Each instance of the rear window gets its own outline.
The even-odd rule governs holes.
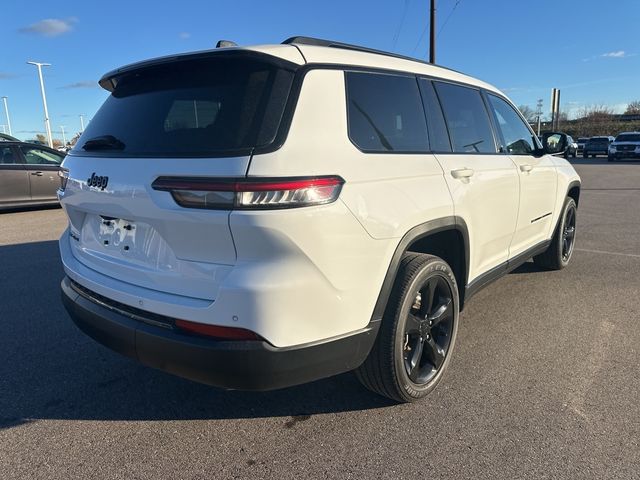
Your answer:
[[[618,142],[640,142],[640,134],[621,134],[616,137],[615,141]]]
[[[425,152],[429,150],[427,127],[418,85],[415,77],[398,75],[352,72],[346,72],[346,78],[348,109],[348,126],[350,140],[361,150],[367,152],[398,152],[402,153]]]
[[[266,62],[244,58],[210,58],[187,60],[145,68],[118,79],[116,87],[86,128],[72,153],[83,155],[107,154],[111,156],[157,156],[162,157],[238,155],[250,153],[252,148],[266,146],[273,142],[281,122],[293,79],[294,73]]]

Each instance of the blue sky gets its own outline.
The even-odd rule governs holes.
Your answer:
[[[424,58],[428,55],[428,0],[332,0],[208,1],[186,0],[167,2],[139,0],[100,2],[68,0],[63,2],[3,0],[3,27],[0,31],[0,96],[8,96],[13,133],[20,138],[31,138],[44,130],[41,98],[35,67],[26,64],[27,59],[53,64],[43,70],[54,137],[61,138],[59,125],[65,125],[68,133],[80,130],[79,113],[90,119],[107,95],[95,83],[104,72],[130,62],[166,54],[212,48],[218,39],[231,39],[240,44],[278,43],[292,35],[318,36]],[[620,111],[630,101],[640,99],[640,44],[637,33],[640,29],[640,0],[605,2],[570,0],[438,0],[438,63],[464,72],[498,86],[518,104],[533,106],[540,97],[547,112],[551,87],[561,88],[562,109],[573,112],[585,105],[606,104]],[[4,112],[0,110],[0,124],[6,124]]]

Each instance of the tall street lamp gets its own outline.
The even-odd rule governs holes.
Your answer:
[[[12,135],[11,123],[10,120],[8,106],[7,100],[8,98],[7,96],[3,96],[2,99],[3,99],[6,117],[8,129],[9,131],[9,135]]]
[[[42,66],[51,66],[51,64],[38,62],[29,61],[26,63],[37,66],[40,84],[43,103],[45,118],[45,123],[48,140],[49,147],[53,149],[53,142],[48,111],[46,99],[44,84],[42,73]]]
[[[83,133],[85,128],[84,123],[84,114],[80,114],[79,116],[81,127],[81,133]]]
[[[66,140],[65,131],[64,128],[66,127],[61,125],[60,128],[62,133],[63,141],[63,146],[67,145],[66,144]]]

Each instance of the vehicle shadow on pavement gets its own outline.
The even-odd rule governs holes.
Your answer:
[[[282,390],[262,393],[225,391],[172,376],[143,366],[108,350],[81,333],[71,321],[61,303],[59,286],[63,273],[56,241],[0,246],[0,429],[44,419],[113,420],[178,420],[248,418],[285,416],[304,419],[313,414],[389,407],[392,402],[365,390],[351,373],[336,377]]]
[[[618,160],[614,162],[609,162],[607,157],[597,157],[593,158],[573,158],[569,159],[569,163],[576,165],[605,165],[609,166],[624,165],[640,165],[640,161],[633,159],[626,159]]]

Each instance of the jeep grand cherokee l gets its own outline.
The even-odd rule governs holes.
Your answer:
[[[364,386],[400,402],[420,399],[435,387],[449,363],[456,340],[460,309],[477,290],[531,258],[543,268],[560,269],[568,264],[573,254],[580,180],[570,163],[547,153],[565,151],[566,135],[553,135],[553,147],[543,146],[513,104],[497,88],[463,74],[399,56],[328,41],[295,37],[279,45],[221,49],[155,59],[113,70],[99,81],[110,95],[65,160],[59,196],[70,222],[59,243],[66,276],[62,282],[63,302],[76,324],[94,339],[147,365],[201,382],[232,389],[263,390],[284,387],[354,370]]]

